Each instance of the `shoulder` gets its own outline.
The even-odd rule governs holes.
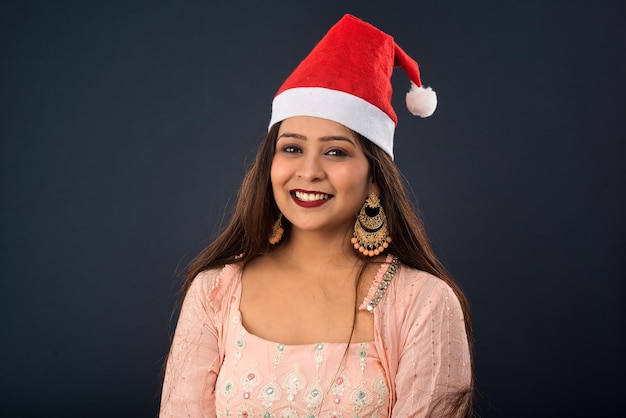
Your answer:
[[[446,293],[453,292],[450,286],[446,282],[430,273],[408,266],[401,263],[393,282],[396,287],[403,292],[409,291],[412,289],[419,290],[420,292],[439,293]]]
[[[387,297],[387,302],[392,304],[399,308],[406,310],[435,310],[439,308],[460,310],[460,303],[452,288],[443,280],[429,273],[401,264],[390,285]]]
[[[443,333],[458,336],[465,335],[465,314],[459,299],[452,288],[441,279],[431,274],[402,264],[389,286],[387,293],[379,306],[378,314],[384,331],[384,335],[390,348],[402,342],[418,340],[427,336],[430,341]]]
[[[240,264],[228,264],[221,267],[216,267],[201,272],[194,278],[187,292],[186,299],[191,298],[208,304],[215,311],[219,310],[221,305],[221,301],[233,292],[240,280],[242,267]]]

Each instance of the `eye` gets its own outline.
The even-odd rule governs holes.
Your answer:
[[[283,152],[288,153],[290,154],[295,153],[301,153],[302,151],[300,147],[293,145],[286,145],[281,148],[282,153]]]
[[[347,152],[342,149],[338,148],[334,148],[329,150],[326,152],[326,155],[337,157],[344,157],[348,155]]]

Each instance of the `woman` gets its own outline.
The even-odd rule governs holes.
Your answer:
[[[350,15],[343,16],[285,82],[274,99],[269,132],[243,182],[232,219],[223,233],[192,262],[185,284],[186,294],[167,364],[160,416],[320,417],[377,416],[414,417],[471,416],[472,382],[469,311],[465,297],[434,256],[393,162],[393,132],[397,118],[391,106],[391,72],[395,64],[403,67],[414,85],[406,100],[411,112],[425,117],[433,112],[437,101],[432,90],[422,88],[417,63],[402,51],[389,35]]]

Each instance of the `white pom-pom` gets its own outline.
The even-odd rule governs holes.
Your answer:
[[[406,104],[409,111],[414,115],[419,116],[424,118],[432,115],[437,107],[437,97],[436,92],[429,87],[418,87],[413,83],[411,83],[411,88],[406,97]]]

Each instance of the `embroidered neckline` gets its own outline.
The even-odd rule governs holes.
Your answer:
[[[385,262],[381,267],[378,272],[368,294],[359,309],[360,310],[367,310],[368,312],[372,312],[382,299],[393,277],[397,271],[400,264],[399,259],[389,254]]]

